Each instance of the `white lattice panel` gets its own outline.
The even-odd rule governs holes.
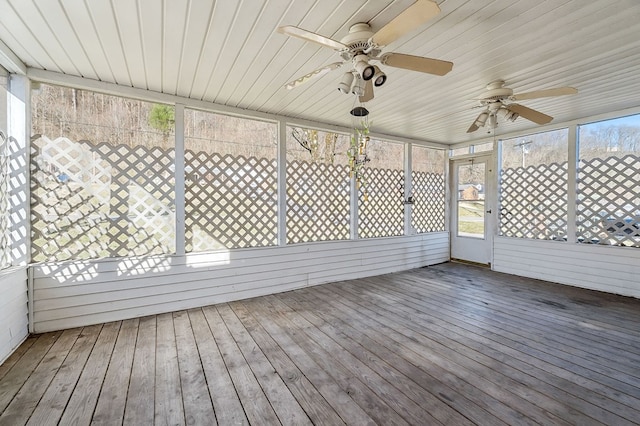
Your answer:
[[[545,165],[502,169],[500,183],[500,235],[520,238],[562,240],[566,239],[567,225],[567,163],[553,163]]]
[[[349,167],[343,166],[312,162],[293,161],[287,164],[287,243],[293,243],[348,239],[350,235],[349,225],[350,211],[350,190]]]
[[[158,148],[133,147],[103,143],[96,145],[86,141],[75,142],[63,137],[53,140],[43,136],[32,142],[31,214],[32,218],[32,256],[34,261],[45,261],[169,253],[175,252],[175,222],[173,210],[173,181],[171,169],[174,156],[173,150],[162,150]]]
[[[412,171],[412,186],[414,203],[412,209],[412,225],[417,233],[437,232],[445,230],[445,183],[444,176],[440,174]]]
[[[590,243],[610,244],[633,247],[640,247],[640,155],[628,155],[621,158],[617,157],[599,158],[588,160],[581,160],[579,171],[577,211],[577,238],[579,242]]]
[[[186,219],[186,251],[193,252],[225,248],[237,248],[277,245],[277,197],[276,193],[277,167],[276,161],[262,158],[212,154],[186,150],[185,157],[186,183],[185,187]]]
[[[358,234],[360,238],[369,238],[404,235],[404,199],[403,195],[404,181],[404,170],[365,168],[363,175],[363,186],[359,189],[358,210]]]
[[[0,270],[10,266],[10,253],[9,230],[9,158],[9,140],[4,133],[0,131]]]

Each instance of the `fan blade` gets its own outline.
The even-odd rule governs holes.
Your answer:
[[[374,92],[372,80],[368,80],[365,86],[365,90],[363,95],[359,97],[359,101],[362,103],[366,103],[374,98]]]
[[[474,132],[480,128],[480,127],[478,124],[482,115],[487,113],[486,111],[482,111],[477,117],[467,131],[467,133],[471,133]],[[482,125],[484,125],[484,122],[482,122]]]
[[[277,32],[304,40],[319,44],[326,47],[339,51],[348,49],[348,47],[342,43],[332,39],[314,33],[294,26],[282,26],[277,28]]]
[[[307,82],[312,79],[320,77],[326,74],[331,71],[336,69],[342,66],[344,62],[336,62],[315,70],[286,84],[285,87],[290,90],[303,84]]]
[[[428,21],[440,12],[440,8],[435,2],[428,0],[417,0],[414,4],[410,6],[375,33],[370,40],[373,44],[379,47],[388,45],[397,39]]]
[[[383,55],[380,59],[381,63],[394,67],[442,76],[446,74],[452,70],[453,64],[452,62],[445,61],[423,57],[416,56],[391,52]]]
[[[512,95],[510,99],[519,101],[522,100],[534,99],[539,98],[560,96],[576,94],[578,93],[577,89],[570,87],[562,87],[558,88],[535,91]]]
[[[527,107],[517,104],[513,103],[506,106],[511,111],[516,113],[520,116],[533,122],[540,125],[550,123],[553,119],[553,117],[547,115]]]

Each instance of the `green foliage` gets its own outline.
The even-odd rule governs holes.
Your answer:
[[[174,108],[171,106],[159,104],[154,104],[149,114],[149,125],[154,128],[166,134],[170,133],[173,129],[175,124]]]

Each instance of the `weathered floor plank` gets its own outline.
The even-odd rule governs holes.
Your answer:
[[[157,316],[157,331],[155,368],[155,425],[185,425],[185,420],[179,369],[175,333],[172,313],[162,314]]]
[[[215,416],[201,361],[197,349],[191,326],[187,312],[181,311],[173,314],[173,318],[175,329],[180,375],[180,381],[182,392],[184,407],[185,422],[190,425],[207,424],[213,424]]]
[[[91,420],[92,424],[97,425],[118,424],[122,423],[124,414],[127,394],[126,389],[128,389],[138,329],[139,319],[130,319],[122,322],[106,373],[94,414]]]
[[[472,425],[531,424],[634,425],[640,417],[640,300],[622,297],[498,273],[472,266],[449,263],[399,273],[324,285],[263,297],[29,337],[0,367],[0,426],[32,424],[220,424],[313,424],[317,425],[430,424]]]
[[[156,316],[140,318],[135,344],[133,362],[129,382],[128,393],[123,387],[122,392],[127,394],[124,416],[124,423],[132,425],[153,424],[155,416],[155,381],[156,359]],[[109,422],[105,418],[103,422]]]
[[[193,309],[188,311],[195,337],[196,342],[213,405],[216,419],[219,425],[247,425],[248,422],[235,388],[218,347],[203,313],[202,309]]]
[[[81,328],[64,330],[54,342],[47,339],[46,354],[38,347],[39,342],[33,345],[29,355],[42,360],[28,377],[9,405],[0,416],[0,424],[22,425],[27,422],[62,364],[80,334]],[[21,372],[20,365],[16,365],[14,372]],[[6,379],[12,379],[8,375]]]
[[[214,333],[214,338],[217,344],[241,402],[246,415],[251,424],[281,424],[258,381],[219,314],[215,306],[210,306],[203,309],[206,319]]]
[[[103,326],[102,324],[84,327],[75,342],[38,404],[26,425],[36,426],[57,425],[63,414],[69,400],[73,394],[77,382],[84,369],[85,365]]]

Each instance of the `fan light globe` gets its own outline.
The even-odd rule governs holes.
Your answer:
[[[512,122],[516,120],[517,119],[519,115],[517,113],[510,111],[508,108],[502,107],[497,111],[497,115],[501,117],[503,120]]]
[[[351,88],[354,78],[354,77],[353,73],[349,72],[346,73],[345,72],[338,86],[338,90],[342,93],[344,94],[348,94],[351,92]]]
[[[365,83],[363,79],[359,78],[354,78],[350,89],[350,93],[355,95],[358,96],[363,96],[365,91]]]
[[[482,112],[478,117],[476,121],[476,125],[479,127],[483,127],[484,126],[489,115],[487,112]]]
[[[374,85],[375,87],[379,87],[383,85],[386,82],[387,78],[386,74],[377,66],[374,66],[374,75],[373,77],[374,81]]]
[[[375,73],[375,68],[368,63],[368,57],[365,55],[358,55],[354,57],[353,62],[354,68],[362,78],[363,80],[367,81],[373,78]]]

